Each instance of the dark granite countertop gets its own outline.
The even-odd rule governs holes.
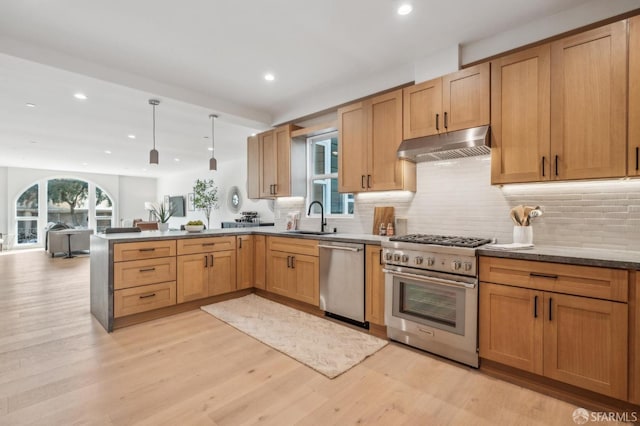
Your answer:
[[[640,270],[640,252],[636,251],[630,251],[603,249],[580,248],[556,246],[536,246],[530,249],[508,250],[495,250],[490,248],[490,246],[484,246],[476,252],[481,256],[485,256],[514,259],[541,261],[556,263],[624,269],[636,269]]]
[[[185,231],[176,231],[170,230],[166,232],[156,231],[144,231],[137,233],[103,234],[95,234],[94,237],[115,242],[133,242],[155,240],[161,240],[181,238],[199,238],[216,236],[235,235],[266,235],[329,241],[337,241],[375,245],[380,245],[382,241],[388,240],[388,237],[366,234],[329,233],[320,235],[308,234],[300,234],[292,232],[279,231],[274,227],[264,227],[244,228],[230,228],[206,230],[201,232],[193,233]]]

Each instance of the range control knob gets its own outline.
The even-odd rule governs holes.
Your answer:
[[[402,258],[402,262],[406,263],[407,262],[409,261],[409,257],[408,255],[404,255],[403,253]]]
[[[461,262],[457,260],[451,262],[451,269],[455,271],[460,270],[461,266]]]
[[[400,261],[400,254],[396,253],[393,256],[393,260],[397,262]]]
[[[416,256],[414,260],[416,265],[420,265],[422,264],[424,260],[423,257],[419,256]]]
[[[391,261],[393,257],[392,253],[388,252],[385,255],[385,260],[390,261]]]
[[[435,258],[434,257],[431,257],[427,258],[427,265],[429,266],[433,266],[435,262]]]
[[[465,262],[464,265],[464,270],[467,271],[471,271],[472,267],[472,264],[469,262]]]

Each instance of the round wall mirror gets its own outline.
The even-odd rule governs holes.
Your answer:
[[[240,210],[242,203],[242,197],[239,189],[236,185],[230,188],[228,198],[228,203],[230,211],[237,214]]]

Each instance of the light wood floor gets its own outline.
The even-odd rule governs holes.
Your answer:
[[[108,425],[232,425],[258,423],[275,425],[304,424],[511,425],[573,425],[572,412],[576,407],[543,395],[486,376],[472,369],[459,366],[397,344],[391,344],[338,378],[331,380],[198,310],[106,333],[89,312],[89,257],[51,259],[41,251],[0,255],[0,425],[68,425],[85,424]]]

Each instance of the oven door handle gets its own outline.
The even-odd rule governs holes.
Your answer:
[[[476,284],[443,279],[434,277],[429,277],[421,275],[397,271],[384,268],[383,272],[387,273],[401,277],[419,280],[425,282],[429,282],[442,285],[461,288],[472,289],[476,288]]]

